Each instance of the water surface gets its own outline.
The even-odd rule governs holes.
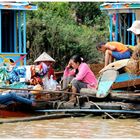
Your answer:
[[[10,123],[1,124],[0,127],[0,138],[140,138],[140,121],[137,120],[139,119],[118,119],[114,120],[110,119],[103,119],[100,117],[74,117],[76,118],[71,117],[71,118],[56,119],[26,122]]]

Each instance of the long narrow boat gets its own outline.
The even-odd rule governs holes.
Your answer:
[[[99,85],[97,91],[91,92],[88,90],[87,94],[85,91],[82,93],[77,93],[77,103],[71,103],[64,99],[66,98],[56,98],[53,100],[45,100],[43,108],[41,105],[36,108],[31,108],[31,107],[19,104],[15,106],[4,107],[0,108],[0,117],[21,117],[37,115],[41,113],[46,114],[44,113],[61,112],[77,113],[79,114],[80,112],[85,114],[88,113],[96,114],[97,113],[105,113],[134,114],[139,115],[140,113],[139,101],[140,97],[139,90],[140,80],[140,76],[133,75],[124,71],[124,68],[129,60],[121,60],[110,64],[106,68],[101,71],[102,73],[99,79]],[[110,19],[110,41],[112,41],[113,37],[112,38],[113,28],[112,18],[115,14],[116,18],[115,35],[115,41],[119,41],[119,28],[121,32],[122,30],[124,34],[120,36],[124,42],[122,43],[128,44],[135,45],[135,38],[133,34],[131,39],[130,33],[128,33],[128,37],[126,39],[126,27],[122,26],[127,24],[119,24],[119,17],[120,15],[128,12],[130,14],[125,16],[128,17],[122,21],[125,23],[127,18],[129,22],[128,27],[130,26],[130,21],[135,21],[135,12],[137,17],[139,17],[139,10],[140,4],[124,3],[109,3],[101,5],[101,9],[109,11]],[[57,91],[49,92],[49,94],[53,94],[55,97],[57,94],[64,95],[68,95],[72,94],[71,92]],[[26,54],[25,48],[23,54],[18,53],[19,57],[24,54]],[[36,6],[31,8],[31,10],[36,10],[37,8]],[[26,45],[26,38],[24,38],[24,48]],[[61,72],[56,74],[58,77],[63,73]],[[21,36],[19,35],[17,40],[21,40]],[[19,29],[20,31],[21,26],[19,22]],[[46,94],[49,91],[42,91]],[[21,15],[19,13],[18,17],[19,19]],[[1,48],[7,48],[1,45]],[[13,37],[13,42],[16,41]],[[11,5],[11,12],[13,10]],[[20,50],[23,49],[19,46]],[[17,9],[17,4],[15,4],[15,5]],[[28,10],[25,7],[24,10]],[[16,15],[14,15],[16,21]],[[24,31],[26,29],[24,25]],[[21,11],[23,9],[21,6]],[[122,15],[122,20],[124,17]],[[24,17],[25,15],[23,10]],[[120,28],[119,25],[122,25]],[[8,25],[10,25],[10,21]],[[16,24],[16,22],[13,23]],[[12,57],[15,58],[15,56]],[[24,22],[25,24],[25,19]],[[9,26],[12,27],[14,26]],[[25,36],[25,31],[24,34]]]

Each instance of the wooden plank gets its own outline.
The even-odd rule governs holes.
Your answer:
[[[114,83],[111,87],[111,89],[118,89],[123,88],[132,87],[140,85],[140,79],[136,79],[134,80],[129,80],[127,81]]]
[[[128,59],[122,59],[124,60],[119,60],[112,63],[111,63],[102,69],[100,72],[101,73],[109,69],[112,69],[117,70],[127,65],[128,61],[130,60]]]
[[[102,109],[107,109],[118,110],[122,109],[120,104],[115,102],[85,102],[83,106],[82,105],[81,109],[97,109],[97,105],[98,106]]]
[[[130,92],[132,93],[119,93],[111,92],[109,97],[111,101],[112,100],[119,101],[125,102],[124,101],[130,102],[133,103],[131,102],[135,103],[139,103],[140,101],[140,93],[136,93]]]

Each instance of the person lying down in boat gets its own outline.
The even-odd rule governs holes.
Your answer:
[[[73,55],[75,56],[72,56],[69,62],[64,71],[64,73],[63,80],[65,81],[67,79],[71,80],[70,85],[71,83],[72,88],[71,88],[73,93],[80,93],[81,88],[92,88],[96,89],[97,88],[97,84],[98,84],[97,80],[94,74],[89,67],[88,64],[84,63],[82,58],[78,55]],[[75,99],[75,95],[73,94],[70,98],[70,100],[74,100]],[[73,68],[71,71],[71,67]]]
[[[127,46],[119,42],[115,42],[116,41],[112,42],[108,42],[106,43],[102,42],[100,43],[96,46],[97,50],[103,52],[105,55],[105,65],[103,66],[107,66],[109,63],[113,62],[114,59],[118,60],[130,58],[131,56],[131,52]]]
[[[24,103],[25,104],[33,106],[36,106],[36,103],[34,97],[31,95],[34,95],[27,92],[23,91],[25,92],[19,91],[21,92],[7,90],[7,91],[4,92],[0,94],[0,104],[8,105],[14,102]]]

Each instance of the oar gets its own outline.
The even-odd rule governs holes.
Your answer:
[[[7,88],[1,87],[0,88],[0,89],[7,90],[15,90],[19,91],[17,90],[21,91],[19,90],[26,91],[35,91],[39,92],[34,94],[55,94],[59,93],[68,94],[72,94],[70,95],[74,94],[72,95],[85,96],[96,97],[96,96],[92,94],[89,94],[85,93],[87,94],[81,93],[76,93],[65,91],[59,90],[61,91],[57,90],[59,91],[44,90],[39,90],[31,89],[17,88],[11,88],[5,87]]]

